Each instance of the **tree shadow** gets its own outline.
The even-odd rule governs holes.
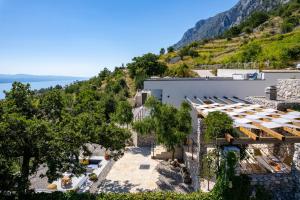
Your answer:
[[[105,192],[122,193],[126,193],[130,192],[133,188],[139,185],[140,184],[134,184],[130,183],[127,179],[125,182],[114,181],[108,180],[104,180],[98,187],[100,191],[101,192]],[[141,188],[136,188],[134,189],[138,192],[146,192],[151,191]]]
[[[151,148],[149,147],[132,147],[134,148],[130,148],[126,151],[131,153],[134,154],[138,154],[142,155],[146,157],[150,155],[151,155]]]
[[[179,168],[171,168],[169,164],[166,162],[162,162],[157,166],[156,170],[158,171],[159,175],[159,180],[155,183],[157,184],[159,189],[163,191],[174,191],[188,193],[188,192],[192,192],[193,190],[191,186],[183,183],[183,180]]]

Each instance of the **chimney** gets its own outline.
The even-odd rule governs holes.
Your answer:
[[[266,88],[265,91],[266,95],[266,99],[271,100],[277,100],[277,90],[276,86],[270,86]]]

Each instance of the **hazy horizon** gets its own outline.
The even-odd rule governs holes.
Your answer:
[[[158,53],[160,48],[169,46],[179,41],[186,30],[194,26],[198,20],[207,18],[230,8],[238,2],[238,0],[227,0],[226,2],[217,0],[192,0],[188,2],[184,0],[153,0],[149,1],[131,0],[126,1],[116,0],[97,1],[93,0],[29,0],[25,1],[19,0],[0,0],[0,74],[9,74],[55,75],[89,77],[96,75],[105,67],[112,69],[116,66],[130,62],[131,58],[150,52]]]

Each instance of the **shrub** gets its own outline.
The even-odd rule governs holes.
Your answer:
[[[295,26],[297,26],[299,23],[299,17],[293,16],[291,16],[286,19],[284,20],[288,23],[290,23],[294,25]]]
[[[263,12],[254,12],[252,15],[239,25],[233,27],[228,30],[223,34],[225,38],[231,37],[235,37],[242,33],[243,32],[250,33],[254,30],[253,29],[257,27],[268,20],[269,19],[269,15],[267,13]]]
[[[260,45],[254,43],[250,43],[252,44],[247,45],[242,52],[241,56],[243,57],[241,58],[242,62],[250,62],[255,60],[262,51],[262,49]]]
[[[244,28],[243,27],[243,32],[247,33],[248,34],[252,33],[254,31],[248,26]]]
[[[189,45],[190,46],[186,46],[181,49],[180,48],[179,55],[181,58],[182,60],[184,56],[188,56],[195,57],[199,56],[198,52],[196,51]]]
[[[241,28],[239,26],[235,26],[226,31],[225,32],[224,34],[225,38],[229,38],[238,36],[241,32]]]
[[[195,42],[197,41],[193,42],[190,44],[189,43],[189,47],[194,48],[198,47],[199,46],[199,42]]]
[[[74,192],[69,192],[65,193],[61,192],[56,192],[52,193],[36,193],[28,194],[26,199],[31,200],[43,200],[47,199],[64,200],[144,200],[148,199],[153,200],[178,200],[176,199],[185,200],[210,200],[212,199],[210,194],[208,193],[194,192],[195,193],[184,194],[172,192],[152,192],[130,193],[102,193],[98,194],[82,193],[81,194]],[[10,199],[12,198],[8,198],[6,199]]]
[[[89,175],[89,179],[94,182],[96,182],[98,179],[97,175],[94,173],[93,173]]]
[[[168,53],[174,52],[175,48],[174,50],[174,47],[171,46],[167,48]]]
[[[294,27],[294,25],[293,24],[286,21],[284,21],[281,26],[281,33],[288,33],[292,31]]]
[[[191,77],[193,76],[192,73],[191,69],[185,64],[181,64],[181,65],[171,68],[167,73],[168,76],[177,77]]]
[[[300,45],[298,45],[288,48],[283,49],[283,58],[286,59],[296,60],[297,59],[300,57]]]

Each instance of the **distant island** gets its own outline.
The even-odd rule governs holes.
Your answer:
[[[11,83],[15,81],[22,82],[34,82],[53,81],[58,81],[77,80],[84,80],[87,78],[85,77],[80,77],[66,76],[62,76],[44,75],[38,75],[20,74],[11,75],[9,74],[0,74],[0,83]]]

